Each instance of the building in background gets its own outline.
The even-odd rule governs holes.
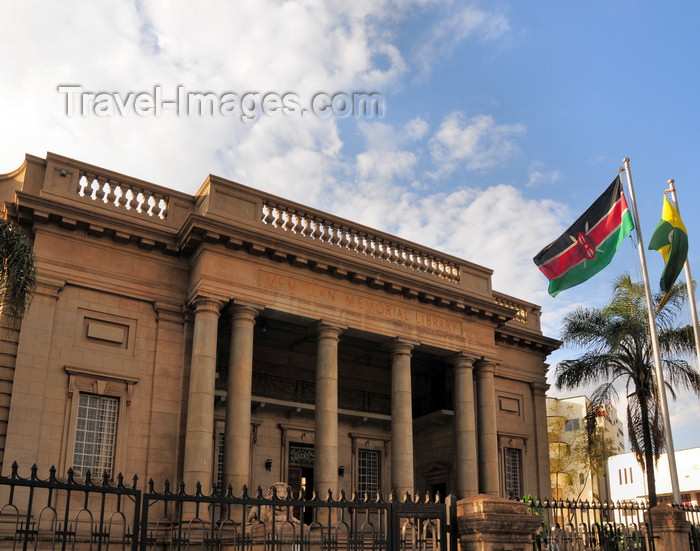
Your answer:
[[[233,485],[234,491],[286,481],[296,490],[390,492],[438,491],[463,497],[480,493],[496,496],[548,495],[550,487],[545,395],[546,357],[560,344],[540,332],[540,307],[492,290],[491,270],[323,212],[210,175],[194,196],[49,153],[45,159],[29,156],[21,168],[0,178],[0,197],[7,216],[32,238],[40,278],[34,302],[19,331],[4,333],[0,401],[0,457],[4,473],[15,460],[23,473],[36,463],[41,474],[54,464],[60,477],[71,468],[78,474],[138,474],[141,480],[183,480],[191,492],[199,480],[206,493],[215,484]]]
[[[622,423],[618,417],[616,408],[610,403],[594,407],[586,395],[560,399],[551,397],[547,397],[548,426],[552,495],[557,500],[609,501],[610,496],[608,486],[606,467],[607,456],[625,451],[625,437]],[[593,447],[589,445],[586,416],[590,410],[594,416],[596,431]]]
[[[607,465],[612,500],[616,502],[646,502],[648,498],[646,475],[639,464],[634,453],[630,452],[614,456],[609,458]],[[700,501],[700,447],[675,451],[678,479],[682,502],[689,505],[697,506]],[[655,478],[658,502],[669,504],[673,503],[673,497],[667,453],[662,453],[655,467]]]

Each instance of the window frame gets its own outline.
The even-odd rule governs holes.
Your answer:
[[[74,455],[80,394],[86,394],[118,399],[119,404],[116,422],[116,430],[113,453],[112,468],[108,480],[114,480],[119,473],[125,473],[129,427],[130,409],[134,388],[140,379],[123,376],[113,376],[87,367],[63,366],[68,376],[67,393],[67,405],[65,412],[63,442],[59,464],[59,470],[65,477],[72,466]]]
[[[382,485],[382,468],[381,451],[377,449],[361,447],[357,449],[357,479],[356,490],[361,494],[367,493],[370,497],[381,491]],[[376,489],[364,489],[361,487],[362,483],[362,455],[367,453],[367,456],[372,456],[376,458],[375,467],[376,485]]]
[[[390,439],[380,435],[364,433],[351,432],[347,434],[351,440],[351,445],[352,463],[350,485],[352,491],[359,489],[359,449],[378,452],[378,484],[379,492],[386,495],[389,491],[386,487],[390,478],[388,471],[390,461],[385,460],[388,458]]]
[[[522,498],[523,492],[523,449],[518,447],[505,446],[502,448],[503,452],[503,480],[504,496],[508,499],[513,497],[518,498]],[[509,496],[509,480],[510,479],[508,465],[509,467],[509,451],[515,452],[517,468],[518,488],[515,496]]]
[[[93,480],[101,479],[106,470],[109,479],[113,479],[115,454],[117,443],[119,412],[122,406],[118,397],[101,395],[85,392],[78,392],[78,408],[76,416],[76,430],[74,434],[74,443],[70,466],[74,471],[75,475],[83,478],[89,470]],[[104,428],[108,426],[110,430],[101,430],[90,431],[86,429],[82,432],[86,435],[91,434],[100,434],[102,438],[91,439],[86,437],[82,441],[78,442],[79,425],[82,419],[86,424],[95,421]],[[91,458],[93,465],[84,465],[76,466],[76,456]],[[79,444],[95,446],[95,451],[91,453],[81,452],[77,450]],[[102,462],[102,458],[108,459],[109,467],[101,467],[94,464]],[[99,417],[91,420],[89,413],[91,409],[97,410]],[[96,400],[96,408],[90,403],[82,403],[90,400]],[[101,453],[101,449],[108,450],[110,453]],[[110,441],[105,442],[107,434]],[[106,413],[106,420],[101,416]],[[81,409],[85,415],[81,416]]]
[[[576,431],[581,429],[581,418],[570,418],[565,420],[564,432],[571,432]]]

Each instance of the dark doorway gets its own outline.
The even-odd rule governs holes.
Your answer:
[[[433,484],[430,485],[430,492],[433,498],[439,493],[441,500],[445,499],[447,492],[447,486],[445,482]]]
[[[312,497],[314,486],[313,467],[314,453],[314,449],[313,445],[298,443],[290,443],[289,452],[288,483],[292,490],[294,498],[301,495],[307,499]],[[294,515],[307,525],[314,521],[312,517],[313,512],[311,508],[306,508],[302,510],[295,508]]]

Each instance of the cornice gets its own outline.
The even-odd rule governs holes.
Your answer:
[[[273,264],[286,264],[300,270],[307,270],[337,280],[342,280],[421,302],[490,321],[501,326],[516,316],[513,308],[503,304],[491,297],[467,293],[457,283],[441,280],[418,271],[387,262],[321,241],[311,240],[292,234],[281,235],[273,229],[254,228],[232,221],[226,224],[200,215],[191,214],[179,234],[182,253],[190,255],[201,254],[202,248],[227,249],[266,259]]]
[[[522,330],[511,323],[507,325],[497,328],[495,334],[496,344],[503,344],[516,346],[530,349],[548,355],[555,351],[562,345],[562,341],[545,336],[541,334]]]

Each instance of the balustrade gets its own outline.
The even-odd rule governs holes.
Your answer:
[[[122,208],[126,210],[158,219],[163,220],[167,218],[168,208],[168,201],[166,197],[145,188],[138,188],[127,183],[121,182],[84,171],[80,171],[77,193],[78,196]]]
[[[383,237],[372,235],[367,232],[347,226],[340,222],[264,200],[262,211],[262,222],[274,228],[331,245],[373,258],[398,265],[458,283],[460,279],[460,270],[458,264]]]

